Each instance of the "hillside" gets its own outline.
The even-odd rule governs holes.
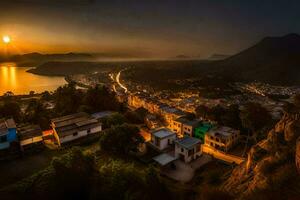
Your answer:
[[[296,34],[291,34],[281,37],[267,37],[265,38],[255,45],[245,50],[222,61],[216,62],[214,67],[215,73],[222,74],[225,76],[229,76],[237,80],[246,81],[252,81],[256,80],[276,84],[282,84],[289,85],[300,84],[299,76],[300,74],[300,36]]]
[[[269,131],[267,138],[252,147],[248,155],[247,162],[239,166],[235,167],[229,179],[224,184],[222,189],[240,197],[237,199],[274,199],[272,200],[281,199],[298,199],[300,192],[299,188],[300,184],[300,178],[297,172],[295,162],[296,140],[300,135],[300,122],[299,113],[285,113],[281,120],[277,123],[273,129]]]
[[[36,68],[30,69],[28,72],[41,75],[56,76],[64,76],[77,74],[81,74],[96,71],[94,70],[102,69],[106,68],[106,67],[95,62],[68,62],[50,61],[52,62],[47,62],[43,64],[42,64]]]

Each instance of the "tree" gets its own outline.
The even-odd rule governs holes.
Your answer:
[[[83,95],[81,91],[76,89],[75,85],[76,84],[71,82],[70,84],[60,87],[56,90],[54,94],[55,98],[55,111],[61,115],[70,114],[78,111],[79,106],[82,104],[82,99]]]
[[[110,92],[108,88],[104,86],[97,85],[93,88],[89,88],[84,98],[84,104],[90,108],[90,111],[97,112],[97,111],[114,110],[119,111],[121,106],[119,102],[118,102],[114,93]]]
[[[21,120],[21,109],[19,105],[15,100],[7,99],[3,102],[5,103],[1,106],[0,107],[0,116],[5,117],[13,117],[17,122]]]
[[[237,129],[241,129],[242,127],[240,116],[240,112],[239,107],[238,105],[232,105],[227,109],[226,109],[224,113],[221,117],[222,126],[223,125],[228,126]]]
[[[118,126],[114,126],[110,129],[106,130],[102,135],[100,139],[100,141],[101,149],[105,151],[118,154],[127,155],[132,151],[137,151],[139,145],[144,142],[144,138],[139,134],[139,129],[135,126],[130,125],[126,124],[125,124]]]
[[[258,103],[251,103],[253,102],[246,104],[243,110],[241,110],[240,116],[243,127],[248,130],[251,131],[256,140],[257,132],[263,128],[268,124],[270,123],[272,118],[271,117],[270,113],[263,107]]]
[[[124,124],[126,120],[124,116],[123,115],[119,113],[116,113],[112,115],[107,117],[103,118],[101,121],[103,125],[103,128],[111,128],[112,126],[116,126]]]
[[[55,173],[55,177],[54,182],[55,192],[61,195],[62,199],[84,199],[88,197],[88,195],[90,184],[90,179],[95,171],[95,163],[93,155],[85,155],[78,147],[74,147],[66,154],[60,157],[53,158],[51,165],[54,169]]]
[[[204,105],[201,105],[197,107],[196,110],[196,116],[200,118],[207,119],[207,116],[209,112],[209,108],[208,107]]]
[[[50,112],[48,111],[40,100],[39,100],[34,99],[30,101],[25,111],[25,117],[24,121],[40,125],[42,129],[46,129],[49,128],[50,121],[51,115],[50,117]]]

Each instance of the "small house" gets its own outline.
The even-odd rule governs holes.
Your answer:
[[[201,156],[202,152],[201,147],[201,142],[199,139],[187,136],[184,137],[179,139],[175,141],[175,157],[178,158],[186,163],[191,162],[191,161],[196,159]]]
[[[174,140],[176,139],[176,134],[170,130],[166,128],[160,128],[162,129],[158,129],[151,132],[151,139],[150,143],[157,149],[161,151],[167,148],[171,145],[174,144]]]
[[[18,140],[17,135],[16,123],[15,123],[14,119],[10,118],[11,119],[0,119],[0,150],[5,149],[11,148],[10,147],[12,143],[17,141]]]
[[[100,122],[96,119],[92,117],[88,114],[83,112],[79,113],[78,113],[61,117],[57,118],[51,120],[51,126],[54,132],[54,136],[57,140],[59,146],[63,144],[64,143],[70,142],[75,140],[81,138],[98,133],[102,132],[102,126]]]
[[[194,133],[194,137],[195,137],[199,139],[204,143],[205,135],[212,127],[213,129],[213,125],[210,123],[208,122],[204,122],[202,123],[198,126],[195,128]]]
[[[233,129],[229,127],[223,126],[219,127],[215,127],[208,131],[206,135],[205,136],[205,145],[212,147],[218,150],[220,150],[226,152],[231,148],[238,142],[240,134],[240,131],[238,130]]]
[[[17,127],[17,132],[20,144],[21,150],[23,151],[26,149],[37,147],[37,146],[40,147],[43,145],[43,136],[42,131],[39,125],[22,125]]]

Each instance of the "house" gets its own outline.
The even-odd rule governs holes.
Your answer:
[[[19,126],[18,125],[17,132],[20,144],[21,150],[24,151],[24,150],[35,146],[39,146],[43,145],[43,136],[42,131],[39,125],[24,125],[26,124]]]
[[[222,126],[220,127],[215,127],[211,129],[206,133],[205,138],[205,145],[207,145],[216,149],[219,150],[226,152],[239,141],[240,131],[238,130],[233,129],[229,127]]]
[[[158,129],[151,132],[151,139],[150,144],[160,151],[164,150],[170,146],[170,145],[174,144],[174,140],[176,139],[176,134],[168,129],[166,128],[160,128],[162,129]]]
[[[0,119],[0,150],[5,149],[11,148],[10,147],[12,143],[17,141],[18,140],[17,135],[16,125],[14,119],[10,118],[11,119]]]
[[[180,117],[172,121],[170,125],[169,124],[169,128],[173,131],[177,133],[178,137],[182,137],[186,135],[192,137],[194,136],[194,130],[200,123],[200,121],[196,120],[189,120],[184,117]]]
[[[197,159],[202,153],[201,146],[201,142],[199,139],[187,136],[184,137],[179,139],[175,141],[175,157],[178,158],[186,163],[190,162],[193,160]]]
[[[212,124],[208,122],[202,122],[199,126],[195,127],[194,132],[194,137],[198,138],[199,139],[204,143],[205,134],[212,128],[213,128],[213,124]]]
[[[159,123],[160,125],[160,123],[155,115],[151,114],[147,114],[144,119],[144,123],[146,124],[149,129],[154,129],[160,127]]]
[[[168,127],[169,128],[170,128],[173,121],[174,120],[180,117],[182,117],[186,115],[187,114],[182,111],[176,108],[168,106],[162,106],[160,109],[160,113],[163,118],[164,118],[166,123]]]
[[[100,122],[96,119],[87,114],[88,113],[80,112],[82,113],[78,113],[61,117],[57,118],[51,120],[51,126],[54,132],[54,137],[55,137],[57,141],[59,146],[60,146],[64,143],[65,143],[90,135],[98,133],[102,131],[102,126]]]

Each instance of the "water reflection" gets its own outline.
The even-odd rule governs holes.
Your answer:
[[[8,91],[11,91],[16,94],[27,94],[31,91],[40,92],[42,92],[46,90],[52,91],[56,89],[58,87],[66,83],[63,77],[56,77],[40,76],[36,75],[26,72],[29,68],[25,67],[19,67],[14,63],[0,63],[0,95]]]

